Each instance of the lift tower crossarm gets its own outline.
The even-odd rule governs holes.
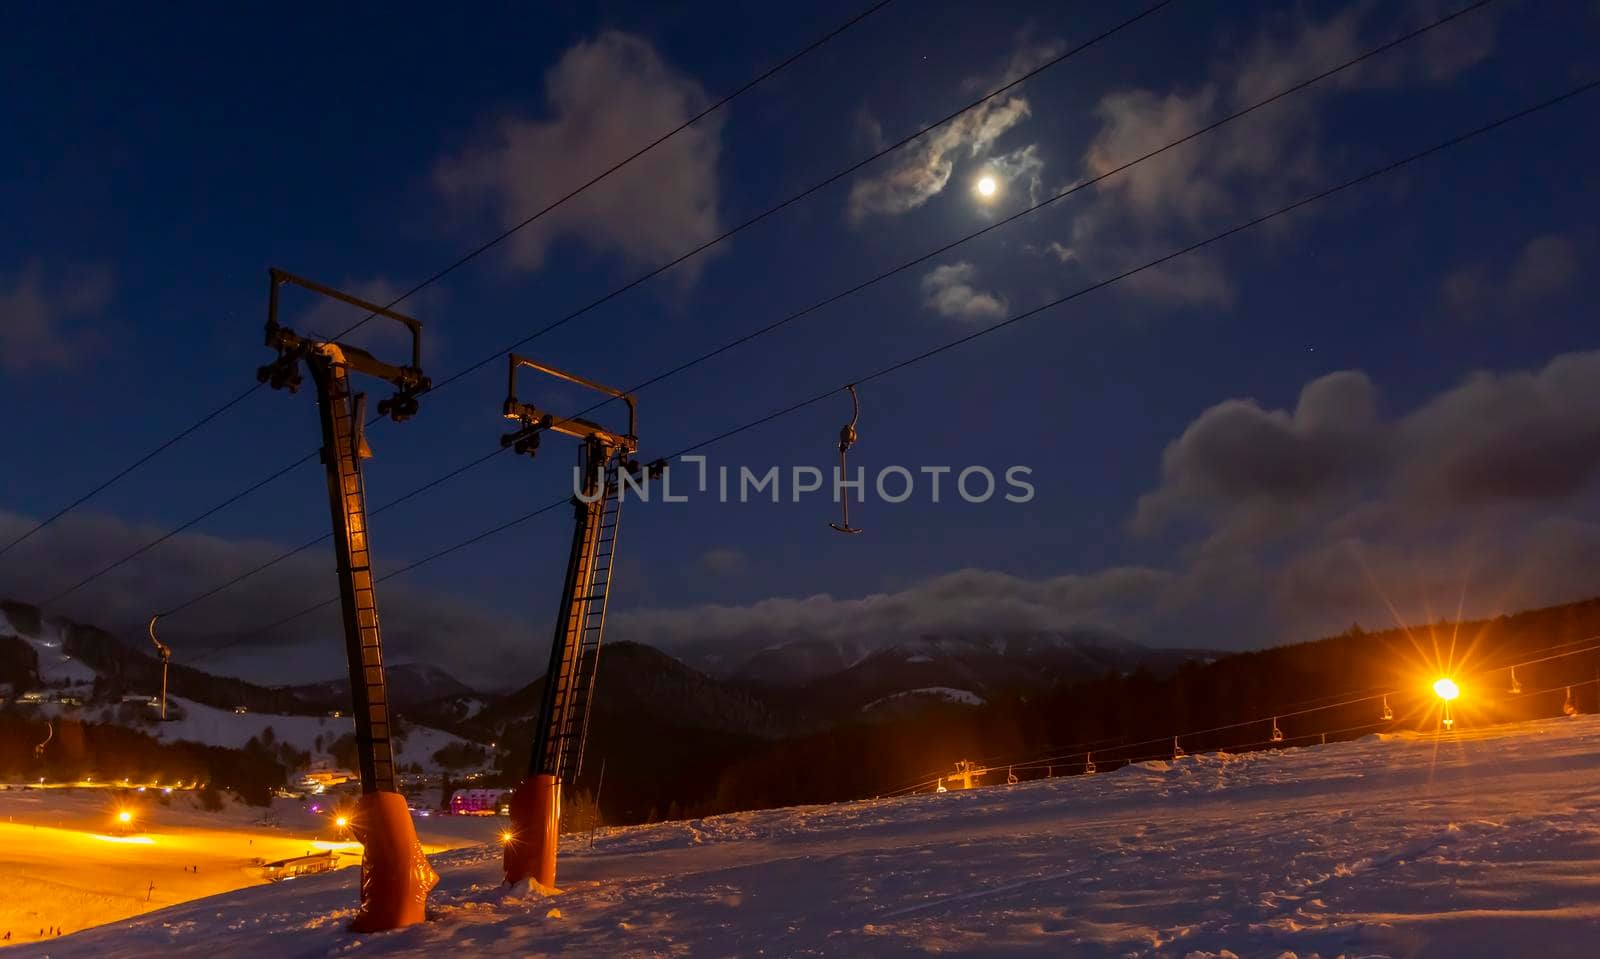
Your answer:
[[[583,439],[595,436],[603,443],[631,455],[637,450],[637,405],[634,395],[517,354],[511,354],[509,360],[507,397],[502,410],[504,418],[522,422],[525,428],[536,428]],[[520,402],[515,394],[518,368],[528,368],[624,401],[628,408],[628,429],[623,435],[607,429],[594,422],[577,417],[558,418],[527,403]]]
[[[371,455],[364,438],[365,395],[352,391],[351,372],[377,377],[393,385],[397,393],[378,403],[378,412],[400,422],[418,412],[417,397],[431,386],[420,367],[421,324],[414,319],[300,277],[272,269],[265,340],[279,354],[274,361],[258,369],[258,380],[294,392],[300,384],[300,363],[304,360],[317,389],[325,466],[355,726],[362,795],[357,803],[351,827],[363,846],[359,910],[352,929],[378,932],[424,921],[427,893],[438,880],[421,850],[405,799],[397,790],[394,720],[387,690],[368,533],[367,512],[361,460]],[[402,323],[411,331],[411,365],[393,365],[350,345],[297,333],[278,322],[279,289],[285,282]]]
[[[267,325],[267,345],[273,347],[280,345],[274,341],[275,333],[284,329],[277,323],[278,289],[284,283],[293,284],[320,295],[399,322],[406,326],[412,334],[412,353],[410,366],[396,367],[378,362],[364,351],[355,350],[375,367],[357,370],[390,381],[400,388],[406,386],[399,379],[413,380],[409,385],[415,389],[418,385],[415,381],[426,381],[421,372],[421,322],[409,316],[361,299],[320,283],[274,268],[270,268],[269,315]],[[283,330],[296,340],[292,332]]]

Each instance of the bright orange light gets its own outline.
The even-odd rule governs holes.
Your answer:
[[[133,817],[130,811],[122,810],[117,814],[117,818],[120,823],[125,824],[131,823]]]
[[[363,848],[361,843],[354,841],[340,841],[336,842],[323,840],[313,840],[310,845],[315,849],[326,851],[338,851],[357,850]]]
[[[502,830],[499,837],[502,844],[507,845],[511,844],[514,839],[514,833],[510,830]]]
[[[1435,681],[1432,688],[1436,695],[1447,702],[1454,700],[1460,695],[1460,688],[1451,678],[1445,677]]]
[[[91,838],[108,843],[131,844],[149,845],[154,844],[155,840],[148,836],[113,836],[98,834],[88,834]]]
[[[345,828],[348,824],[348,818],[341,815],[336,818],[335,822],[337,827],[341,829]]]

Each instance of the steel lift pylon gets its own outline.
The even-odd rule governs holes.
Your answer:
[[[421,848],[405,799],[397,789],[392,716],[387,690],[371,559],[361,460],[371,455],[364,438],[365,396],[351,390],[351,372],[384,379],[396,388],[395,395],[376,404],[378,413],[402,422],[418,412],[417,397],[431,386],[420,365],[421,324],[414,319],[306,279],[272,269],[265,344],[277,350],[277,359],[258,370],[258,380],[295,392],[301,383],[300,364],[304,362],[316,386],[323,441],[321,456],[326,470],[362,791],[351,820],[351,830],[363,847],[359,911],[351,929],[362,932],[388,930],[424,921],[427,894],[438,881]],[[356,347],[300,335],[278,323],[278,294],[286,283],[404,324],[411,332],[412,353],[410,365],[393,366]]]
[[[505,841],[503,863],[507,884],[527,879],[554,890],[562,787],[575,781],[581,770],[596,679],[621,513],[620,485],[623,471],[637,475],[636,402],[631,395],[524,357],[511,355],[503,417],[519,422],[519,429],[501,437],[502,445],[531,456],[536,453],[542,432],[555,432],[580,439],[579,471],[574,498],[575,527],[561,597],[527,776],[514,790],[510,805],[511,828]],[[574,417],[560,418],[516,398],[516,379],[519,368],[528,368],[624,401],[628,405],[628,432],[619,434],[590,421]]]

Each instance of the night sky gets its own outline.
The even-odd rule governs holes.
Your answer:
[[[723,505],[710,498],[626,506],[610,634],[675,648],[821,637],[880,642],[916,635],[1102,628],[1150,645],[1246,648],[1394,621],[1488,614],[1593,595],[1600,554],[1600,365],[1595,322],[1600,92],[1584,95],[1305,209],[865,385],[854,466],[1030,466],[1033,502],[968,504],[949,494],[852,505],[862,536],[834,534],[831,500]],[[193,7],[12,10],[0,49],[0,364],[0,542],[9,540],[253,382],[272,265],[385,302],[865,8],[866,3],[798,5],[643,3],[229,12]],[[1600,77],[1600,5],[1501,1],[639,393],[641,459],[669,453],[1195,242],[1348,178]],[[940,129],[518,351],[625,388],[1200,127],[1455,9],[1448,2],[1233,4],[1180,0]],[[894,3],[398,308],[424,320],[426,372],[439,381],[1139,12],[1148,3]],[[265,389],[0,559],[0,596],[40,601],[317,447],[313,396]],[[379,594],[392,661],[427,660],[484,685],[520,685],[540,672],[571,532],[564,507],[384,583]],[[323,476],[313,461],[51,607],[137,637],[146,618],[328,529]],[[276,682],[338,675],[343,654],[332,609],[240,643],[231,637],[337,593],[326,543],[170,618],[177,660],[232,642],[200,665]],[[537,460],[501,455],[374,519],[379,570],[395,568],[567,495],[574,444],[549,436]],[[368,494],[375,507],[498,447],[505,364],[498,359],[425,399],[416,420],[372,428]],[[712,467],[831,466],[850,399],[843,393],[704,449]],[[287,323],[326,335],[362,316],[295,291],[283,301]],[[576,412],[589,396],[531,384],[522,397]],[[389,356],[401,342],[374,321],[356,339]]]

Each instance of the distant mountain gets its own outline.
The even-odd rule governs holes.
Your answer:
[[[297,688],[268,688],[173,662],[168,673],[168,715],[163,721],[155,707],[161,687],[161,663],[149,652],[101,629],[57,616],[46,616],[29,604],[0,600],[0,691],[8,709],[59,721],[116,728],[152,739],[148,752],[182,741],[230,751],[247,750],[255,739],[267,752],[256,756],[289,766],[334,753],[339,742],[354,737],[345,683],[326,683]],[[430,712],[420,699],[440,703],[477,694],[435,666],[397,666],[389,672],[400,703],[419,702],[415,709],[401,705],[407,723],[400,732],[402,761],[432,770],[436,751],[475,740],[471,728],[460,734],[449,724],[428,721],[432,713],[447,714],[443,706]]]
[[[484,696],[440,667],[423,663],[407,663],[386,666],[385,672],[390,700],[403,710],[439,700],[460,697],[479,697]],[[316,683],[281,687],[301,699],[329,708],[347,708],[350,702],[348,678],[339,677]]]
[[[725,671],[712,673],[761,686],[791,686],[804,684],[827,675],[843,672],[860,662],[871,654],[871,649],[859,641],[819,640],[793,641],[763,648],[743,660],[725,653]]]
[[[722,646],[686,651],[684,659],[722,680],[776,695],[779,700],[800,702],[809,714],[831,714],[913,690],[932,688],[965,690],[978,699],[1040,690],[1058,683],[1141,669],[1165,676],[1189,660],[1207,661],[1222,654],[1207,650],[1151,649],[1104,630],[1079,629],[1049,632],[936,635],[901,640],[885,646],[859,641],[804,639],[774,644],[743,653]]]
[[[705,729],[732,730],[758,735],[768,733],[781,724],[758,695],[739,684],[715,679],[652,647],[625,641],[602,645],[594,704],[595,715],[614,713],[625,715],[643,726],[660,719],[676,725]],[[537,711],[546,681],[542,678],[507,695],[482,710],[476,720],[493,728],[531,719]]]
[[[944,701],[986,702],[1010,698],[1027,698],[1061,684],[1142,670],[1157,675],[1168,675],[1189,660],[1207,661],[1220,654],[1202,650],[1153,650],[1101,631],[1080,630],[1051,633],[933,636],[899,642],[869,654],[842,670],[786,687],[797,707],[816,717],[839,716],[877,704],[893,702],[905,706],[899,695],[916,691],[937,690]]]
[[[576,792],[594,792],[603,786],[608,815],[634,821],[675,815],[714,801],[722,775],[730,764],[770,748],[786,727],[788,718],[776,713],[755,692],[709,676],[653,648],[632,642],[615,642],[602,647],[584,762],[575,786]],[[498,754],[505,782],[514,783],[524,776],[532,749],[534,721],[545,685],[543,677],[483,710],[477,719],[497,732]]]
[[[143,646],[136,646],[100,628],[57,616],[44,616],[37,606],[6,600],[0,602],[0,636],[11,633],[29,647],[36,664],[27,685],[76,689],[109,700],[132,694],[154,695],[161,687],[161,662]],[[228,711],[240,706],[252,711],[285,714],[315,714],[323,711],[317,704],[307,702],[287,691],[253,684],[233,677],[220,676],[174,661],[169,667],[168,684],[170,694]],[[12,672],[22,663],[20,647],[8,644],[15,652],[5,655]]]

